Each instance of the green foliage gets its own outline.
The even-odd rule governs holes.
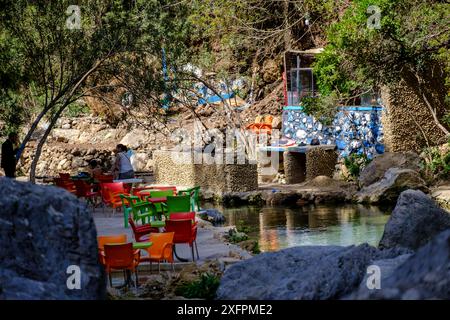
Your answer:
[[[241,231],[237,231],[235,228],[229,230],[227,238],[228,238],[229,242],[234,243],[238,243],[249,239],[248,235],[245,233]]]
[[[0,94],[0,107],[2,111],[0,113],[0,121],[4,122],[5,126],[2,128],[0,128],[0,136],[5,136],[11,132],[19,132],[19,130],[24,121],[25,113],[21,99],[23,98],[10,90],[1,89]]]
[[[216,292],[220,284],[220,280],[218,276],[212,274],[206,273],[200,274],[200,279],[183,285],[177,288],[175,292],[176,294],[184,297],[193,299],[194,298],[210,300],[214,299],[216,295]]]
[[[367,164],[371,162],[371,158],[369,160],[366,154],[358,154],[354,153],[344,158],[344,164],[349,172],[349,173],[352,178],[357,178],[362,170]]]
[[[256,227],[254,227],[246,225],[246,221],[244,220],[239,220],[236,225],[236,231],[239,232],[246,233],[250,233],[254,231]]]
[[[405,1],[389,0],[354,0],[349,5],[338,22],[330,26],[327,31],[328,43],[323,53],[319,54],[314,66],[315,75],[322,95],[330,95],[334,94],[343,102],[353,96],[358,95],[372,88],[376,89],[383,85],[394,84],[410,75],[424,79],[428,78],[433,74],[442,74],[442,86],[445,82],[448,90],[441,90],[449,93],[450,79],[450,57],[448,49],[448,42],[450,38],[449,26],[450,6],[438,0],[409,0]],[[367,12],[369,6],[377,6],[380,10],[380,28],[370,28],[366,25],[372,13]]]
[[[422,170],[427,178],[432,181],[442,179],[450,179],[450,147],[449,149],[450,141],[446,146],[426,148],[423,153],[425,159],[422,164]]]
[[[334,91],[327,95],[323,95],[316,97],[308,97],[302,98],[303,111],[314,116],[325,125],[331,125],[337,111],[339,104],[339,99]]]
[[[77,117],[89,114],[90,110],[88,106],[85,104],[74,102],[68,106],[65,112],[65,115],[69,117]]]

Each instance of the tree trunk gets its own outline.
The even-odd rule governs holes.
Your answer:
[[[38,125],[47,112],[51,110],[54,105],[53,101],[51,102],[50,102],[48,106],[43,109],[36,118],[32,124],[21,144],[19,148],[19,150],[17,154],[17,159],[19,160],[27,144],[31,138]]]
[[[36,168],[42,152],[42,149],[52,129],[56,123],[62,113],[68,105],[67,103],[60,107],[60,108],[53,116],[50,123],[43,136],[40,140],[37,146],[34,158],[33,159],[30,170],[30,182],[35,183],[36,175]]]
[[[291,34],[291,30],[289,27],[289,0],[284,0],[283,3],[283,15],[284,21],[283,26],[284,30],[283,34],[284,40],[284,46],[286,51],[291,49],[291,40],[292,36]]]

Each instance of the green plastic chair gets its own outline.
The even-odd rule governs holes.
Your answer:
[[[189,195],[181,196],[167,196],[167,201],[164,205],[166,218],[170,219],[170,215],[171,213],[180,212],[190,212],[191,206],[190,197]]]
[[[139,198],[135,196],[128,196],[121,194],[119,195],[122,203],[122,206],[124,214],[124,227],[127,228],[129,227],[128,223],[128,219],[129,215],[132,211],[132,206],[137,203],[141,202]]]
[[[154,204],[147,202],[142,202],[134,204],[131,208],[133,215],[133,219],[137,221],[140,220],[143,224],[148,223],[153,227],[161,227],[165,226],[165,225],[164,221],[159,221],[157,218],[157,212]]]
[[[201,210],[200,206],[199,195],[200,190],[200,186],[197,186],[195,187],[183,190],[178,191],[178,195],[190,195],[191,211],[196,212],[194,211],[199,211]]]
[[[150,198],[159,198],[164,197],[173,196],[173,190],[149,190],[150,192]],[[158,214],[161,215],[164,213],[164,209],[161,203],[155,203],[154,205]]]

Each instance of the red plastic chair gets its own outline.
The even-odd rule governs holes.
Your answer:
[[[125,244],[105,244],[104,247],[105,269],[107,273],[109,278],[110,285],[112,288],[112,281],[111,272],[114,270],[122,270],[135,273],[136,280],[135,282],[136,288],[138,285],[138,274],[137,267],[140,261],[140,251],[133,249],[133,243],[127,243]],[[128,285],[131,279],[128,273],[126,284]]]
[[[111,207],[114,209],[120,208],[122,205],[122,201],[120,197],[120,194],[129,195],[126,191],[124,187],[123,183],[101,183],[100,186],[102,201],[106,207],[107,206]]]
[[[60,178],[54,178],[55,185],[68,191],[71,193],[76,194],[76,189],[75,185],[72,180],[67,180]]]
[[[195,217],[196,213],[194,212],[175,212],[170,214],[170,220],[190,220],[194,223],[196,223],[195,221]]]
[[[122,244],[127,242],[127,235],[125,234],[120,234],[118,235],[99,236],[97,237],[97,241],[99,256],[99,260],[102,265],[105,265],[105,261],[104,246],[106,244]]]
[[[114,178],[113,175],[95,175],[94,178],[96,180],[100,182],[98,183],[113,183]]]
[[[64,180],[70,180],[71,178],[70,174],[68,173],[59,173],[59,177]]]
[[[192,256],[193,261],[195,261],[194,250],[194,245],[197,255],[197,259],[199,259],[198,249],[196,241],[197,231],[197,224],[192,225],[192,220],[189,219],[185,220],[166,220],[165,232],[175,232],[174,239],[174,244],[188,243],[191,248]]]
[[[95,204],[94,199],[98,197],[100,192],[96,192],[92,191],[93,187],[93,186],[83,180],[74,180],[74,182],[76,189],[76,193],[77,197],[81,198],[85,198],[88,202],[92,204],[95,209]]]
[[[128,217],[128,222],[132,229],[134,237],[136,242],[144,242],[149,241],[150,234],[153,233],[159,233],[159,229],[151,226],[152,225],[148,224],[137,226],[131,216]]]

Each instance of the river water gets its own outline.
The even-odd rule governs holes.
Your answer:
[[[288,247],[310,245],[348,245],[366,243],[376,246],[381,238],[384,228],[392,209],[375,206],[368,206],[356,204],[344,204],[342,205],[308,205],[294,208],[274,206],[254,207],[249,206],[233,208],[216,208],[222,211],[227,219],[225,225],[235,225],[244,230],[251,238],[259,240],[260,251],[274,251]]]

